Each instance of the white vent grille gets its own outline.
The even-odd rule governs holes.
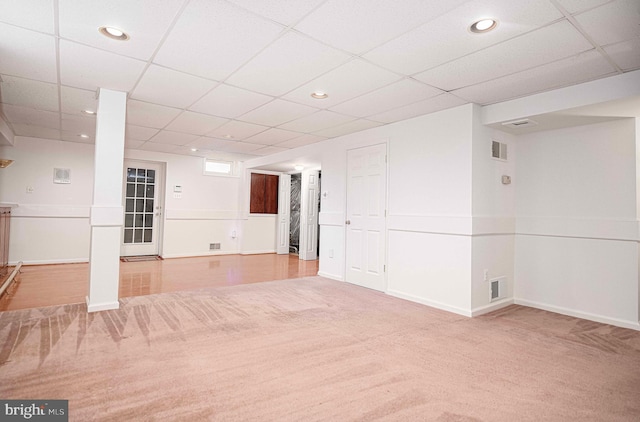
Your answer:
[[[513,128],[518,128],[529,127],[534,126],[538,124],[537,122],[527,118],[523,119],[521,119],[502,123],[503,126],[505,126]]]
[[[506,297],[506,279],[503,277],[490,280],[490,301],[495,301]]]
[[[505,161],[507,160],[507,144],[496,141],[492,141],[491,154],[492,158],[499,159]]]
[[[53,182],[57,184],[70,184],[70,169],[60,168],[54,168],[54,171]]]
[[[221,244],[219,243],[210,243],[209,248],[211,250],[220,250],[221,248]]]

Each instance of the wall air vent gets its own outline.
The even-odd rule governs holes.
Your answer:
[[[490,301],[493,301],[505,298],[506,296],[506,279],[503,277],[490,280]]]
[[[538,123],[530,119],[526,118],[525,119],[521,119],[502,123],[503,126],[507,126],[513,128],[518,128],[529,127],[537,125]]]
[[[53,183],[60,184],[69,184],[71,183],[70,178],[70,169],[60,168],[54,168]]]
[[[492,143],[491,150],[491,154],[492,158],[493,158],[506,161],[507,159],[507,144],[499,142],[494,140]]]
[[[221,248],[221,244],[219,243],[210,243],[209,249],[212,250],[220,250]]]

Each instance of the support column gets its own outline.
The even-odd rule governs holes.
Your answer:
[[[126,93],[104,89],[99,89],[95,146],[94,179],[94,187],[90,221],[91,227],[89,294],[87,298],[88,311],[92,312],[119,308],[118,296],[119,286],[120,245],[123,222],[122,191],[126,105]]]

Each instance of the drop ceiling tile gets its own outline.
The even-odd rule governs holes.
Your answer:
[[[365,54],[365,58],[394,71],[409,75],[420,72],[514,37],[563,17],[562,13],[549,2],[516,2],[512,0],[477,0],[466,3],[444,15],[437,18]],[[495,30],[485,34],[473,34],[468,29],[469,25],[484,17],[499,17],[499,25]]]
[[[179,132],[182,132],[199,135],[203,135],[212,131],[230,120],[227,119],[188,111],[185,111],[167,126],[166,129]]]
[[[60,129],[60,117],[59,113],[55,112],[38,110],[31,108],[24,107],[5,104],[0,104],[0,109],[11,124],[18,123],[55,129]]]
[[[61,97],[62,113],[81,115],[83,110],[89,110],[96,112],[98,103],[96,91],[86,90],[65,86],[61,86]]]
[[[276,126],[312,113],[318,109],[288,101],[277,99],[249,112],[239,117],[240,120],[267,126]]]
[[[127,123],[140,126],[151,127],[160,129],[163,128],[179,115],[183,111],[178,109],[148,103],[134,100],[127,100]]]
[[[557,0],[560,5],[565,8],[568,12],[572,13],[580,12],[603,4],[612,0]]]
[[[55,111],[59,111],[58,96],[58,89],[56,84],[42,82],[5,75],[3,75],[0,84],[0,98],[3,103],[16,105],[34,108],[42,110]]]
[[[57,83],[57,75],[55,41],[55,37],[5,24],[0,22],[0,50],[2,54],[2,60],[0,60],[0,74],[19,76],[28,79],[33,79],[46,82]]]
[[[276,146],[287,148],[296,148],[312,144],[326,140],[328,138],[316,135],[306,134],[296,138],[276,144]]]
[[[64,141],[71,142],[87,144],[95,144],[95,138],[94,136],[90,136],[86,138],[79,136],[76,132],[61,131],[61,137],[60,139]]]
[[[140,126],[131,125],[127,123],[125,131],[125,139],[128,140],[148,141],[152,137],[158,133],[158,129],[149,128]]]
[[[337,113],[330,111],[323,110],[287,123],[280,126],[280,128],[300,132],[316,132],[316,131],[340,125],[357,119],[356,118]]]
[[[146,142],[142,140],[137,140],[125,139],[125,148],[132,149],[138,149]]]
[[[148,60],[155,51],[174,18],[182,6],[183,1],[167,0],[143,0],[139,1],[121,0],[97,1],[65,0],[59,0],[59,31],[61,37],[115,53],[144,60]],[[124,42],[110,39],[100,34],[97,29],[105,24],[122,30],[129,34],[130,39]]]
[[[252,151],[251,153],[256,155],[263,156],[269,155],[281,152],[288,150],[288,148],[285,148],[273,146],[268,146]]]
[[[243,142],[235,142],[231,145],[228,145],[225,149],[226,152],[241,153],[249,153],[253,154],[253,150],[254,151],[265,146],[261,144],[254,144]]]
[[[293,32],[289,32],[265,49],[230,77],[227,83],[269,95],[279,96],[320,75],[348,60],[349,56],[344,53]]]
[[[186,145],[189,147],[201,149],[216,150],[224,150],[225,148],[233,146],[237,141],[219,139],[207,137],[200,137]]]
[[[490,81],[452,91],[455,95],[475,103],[486,105],[535,93],[583,82],[614,73],[615,69],[595,49],[572,57]]]
[[[327,108],[384,86],[399,80],[401,76],[359,59],[354,59],[322,75],[287,94],[282,98],[319,108]],[[322,91],[328,93],[329,97],[325,99],[313,99],[310,94],[316,91]]]
[[[21,27],[51,34],[54,34],[54,13],[53,0],[32,0],[28,1],[20,0],[0,0],[0,10],[4,11],[0,16],[0,22],[4,22]]]
[[[149,142],[145,142],[145,143],[138,147],[137,149],[141,150],[150,151],[169,153],[171,153],[181,148],[181,147],[177,145],[158,143]]]
[[[148,142],[176,145],[184,145],[197,139],[197,135],[187,134],[178,132],[174,132],[165,130],[161,130],[158,134],[154,135]]]
[[[594,40],[598,44],[602,46],[632,39],[640,37],[640,5],[638,0],[617,0],[578,15],[574,16],[578,22],[582,27]]]
[[[258,17],[236,6],[222,1],[196,0],[189,3],[155,57],[153,62],[175,69],[199,76],[216,80],[223,80],[277,37],[283,29],[281,26]]]
[[[38,126],[19,123],[15,124],[15,122],[12,126],[15,135],[18,136],[32,137],[45,139],[60,140],[61,138],[60,130]]]
[[[405,32],[410,29],[435,18],[462,4],[465,0],[435,1],[413,0],[405,0],[401,2],[383,1],[377,1],[373,3],[369,0],[329,0],[295,26],[296,29],[328,44],[347,51],[358,54],[368,50]]]
[[[298,132],[294,132],[286,130],[276,128],[272,128],[265,131],[250,137],[245,140],[246,142],[250,143],[268,145],[273,145],[296,137],[302,135]]]
[[[239,121],[233,120],[208,133],[207,136],[226,139],[231,139],[235,141],[239,141],[269,129],[267,126],[257,125]]]
[[[295,0],[270,0],[266,2],[263,0],[232,0],[230,1],[246,9],[287,26],[291,25],[310,12],[325,0],[307,0],[303,1]]]
[[[273,100],[273,97],[230,86],[225,84],[220,84],[188,109],[213,115],[230,118],[235,118]]]
[[[331,138],[341,136],[360,131],[383,125],[382,123],[372,121],[363,119],[359,119],[345,124],[316,132],[315,135]]]
[[[206,92],[213,88],[218,83],[213,81],[208,80],[158,66],[152,64],[144,73],[131,95],[131,98],[168,106],[180,108],[185,108],[193,103],[197,100]]]
[[[375,115],[369,117],[369,119],[385,123],[391,123],[427,114],[461,105],[469,102],[450,94],[445,93],[431,98]]]
[[[145,62],[63,40],[60,40],[60,77],[62,84],[84,89],[93,90],[104,88],[119,91],[130,92],[141,74],[145,66]]]
[[[609,56],[619,67],[625,71],[628,71],[640,68],[640,38],[636,38],[631,40],[611,45],[604,47],[604,50]]]
[[[76,135],[83,134],[87,134],[94,138],[96,130],[96,118],[91,116],[87,116],[67,114],[62,114],[62,120],[61,122],[63,131],[70,132]]]
[[[405,79],[380,89],[354,99],[343,103],[331,108],[331,110],[348,115],[360,117],[364,117],[381,113],[396,108],[400,107],[438,95],[442,93],[440,90],[420,83],[410,79]]]
[[[419,74],[414,78],[447,91],[475,84],[538,66],[573,55],[594,48],[568,21],[561,21],[557,23],[512,39],[458,59]]]

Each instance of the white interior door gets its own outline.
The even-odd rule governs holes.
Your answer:
[[[121,256],[157,255],[159,251],[159,240],[161,236],[161,227],[162,205],[159,200],[163,186],[162,164],[141,161],[125,160],[123,197],[124,207],[124,224],[121,248]]]
[[[384,270],[385,262],[386,227],[385,209],[386,205],[386,144],[381,144],[367,147],[349,150],[347,160],[347,210],[346,231],[346,281],[355,284],[381,291],[386,290],[386,279]]]
[[[314,171],[304,170],[301,175],[301,195],[300,242],[299,258],[303,260],[313,260],[317,259],[318,236],[318,219],[319,197],[319,171]]]
[[[289,254],[290,226],[290,210],[291,206],[290,202],[291,192],[291,175],[283,174],[279,176],[278,212],[277,239],[277,254]]]

